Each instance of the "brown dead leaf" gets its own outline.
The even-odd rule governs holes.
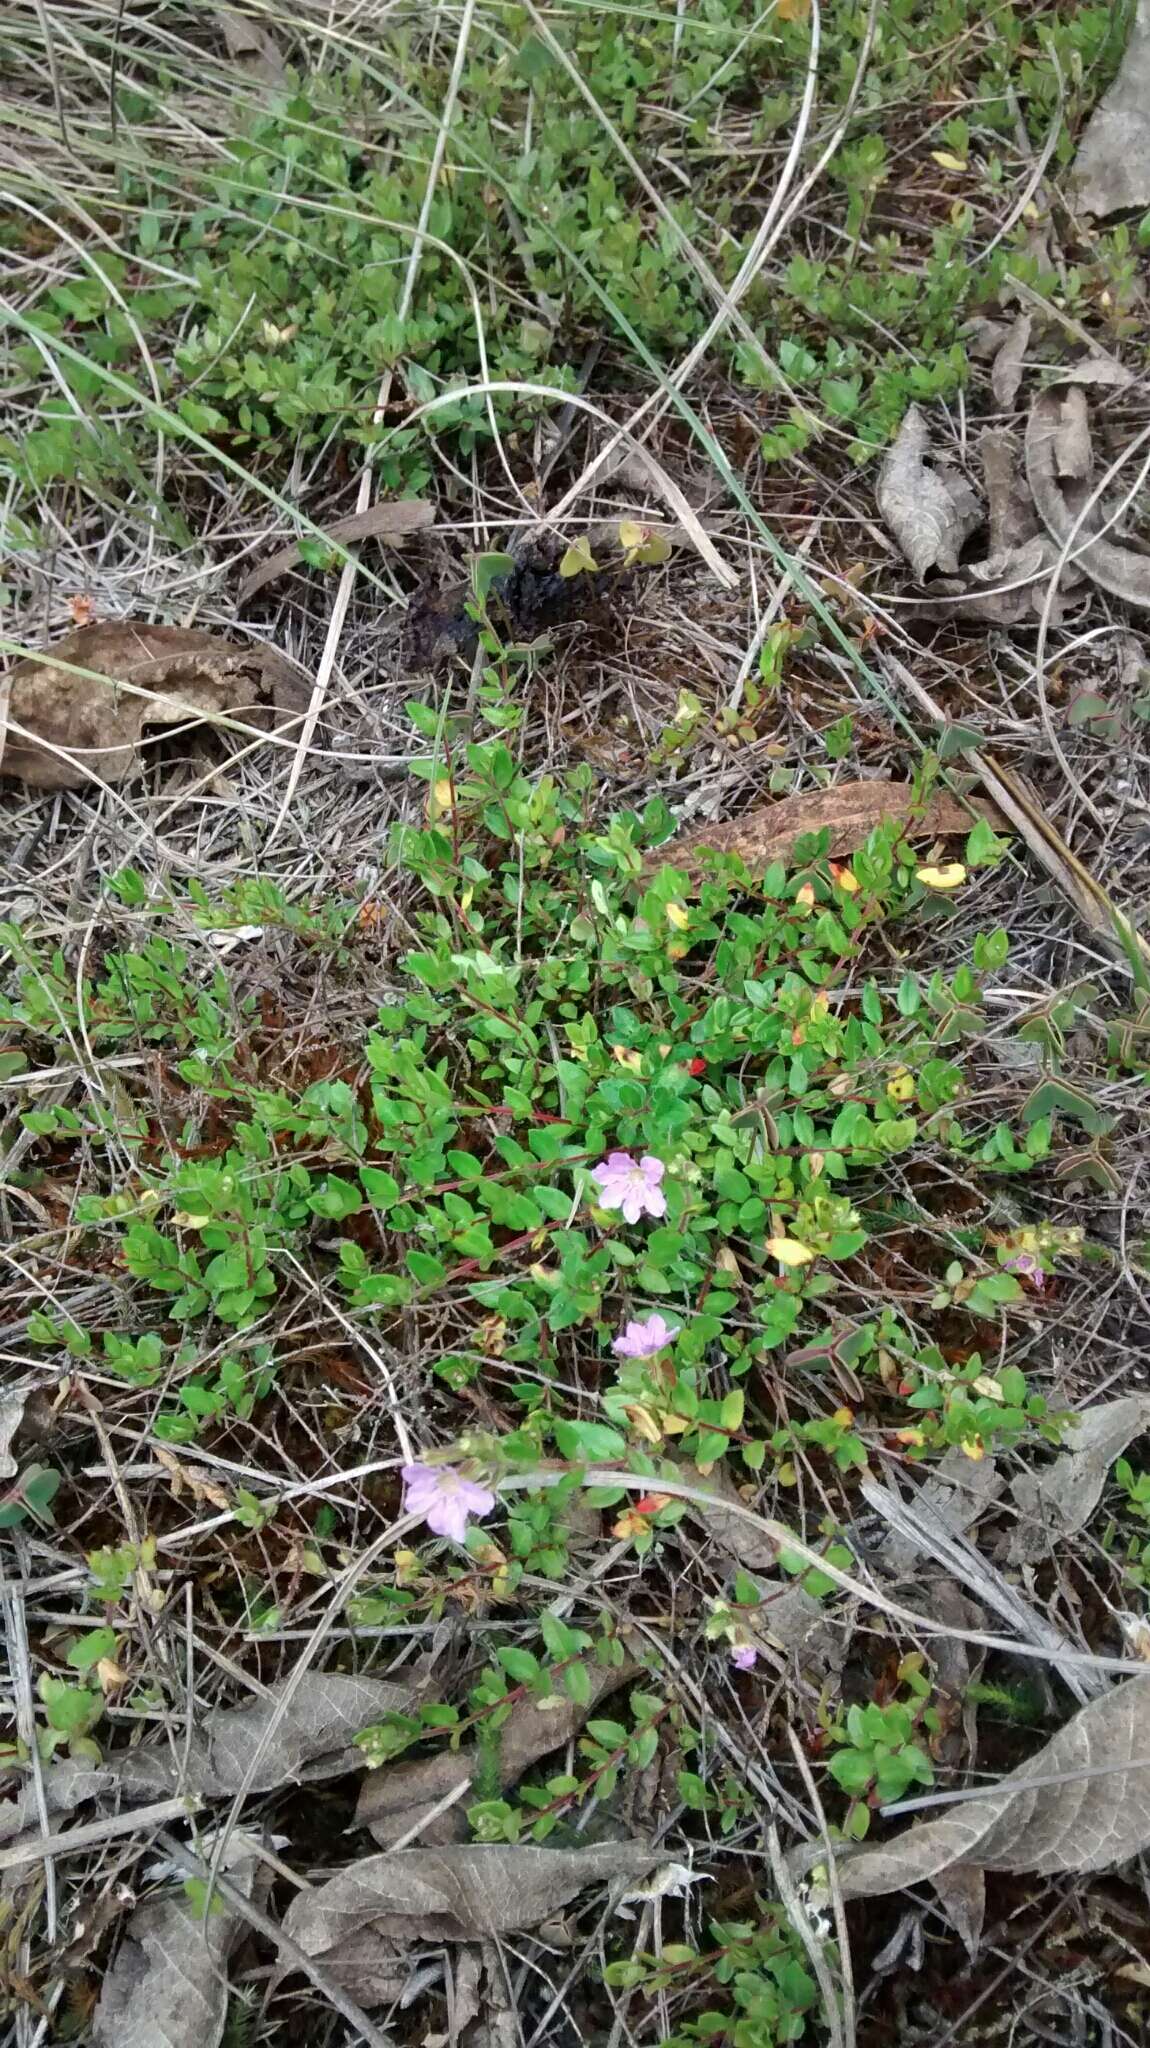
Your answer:
[[[876,496],[880,512],[910,564],[916,580],[921,582],[932,567],[946,574],[957,574],[962,544],[981,521],[981,510],[967,480],[945,471],[928,467],[925,459],[931,445],[926,417],[914,404],[907,411],[896,438],[884,459]]]
[[[288,1681],[245,1707],[216,1709],[195,1723],[187,1743],[174,1748],[165,1733],[94,1766],[65,1757],[51,1763],[43,1773],[43,1794],[49,1814],[65,1814],[113,1789],[128,1803],[143,1803],[186,1789],[191,1797],[206,1800],[232,1797],[240,1791],[269,1792],[290,1784],[316,1783],[364,1768],[364,1754],[353,1739],[365,1727],[388,1713],[409,1710],[413,1689],[382,1680],[309,1672],[292,1693],[291,1701],[249,1784],[247,1772]],[[7,1842],[38,1825],[37,1792],[30,1784],[0,1806],[0,1842]]]
[[[1072,173],[1072,197],[1079,210],[1101,219],[1128,209],[1150,205],[1150,0],[1138,0],[1127,46],[1117,77],[1092,115],[1084,133]]]
[[[1024,358],[1030,341],[1032,322],[1030,314],[1018,313],[1009,333],[996,354],[992,367],[991,378],[992,391],[996,403],[1003,411],[1012,406],[1022,380]]]
[[[1023,1518],[1012,1532],[1006,1558],[1013,1564],[1032,1562],[1053,1555],[1058,1545],[1085,1527],[1097,1505],[1115,1459],[1121,1456],[1135,1437],[1150,1430],[1150,1395],[1134,1394],[1084,1410],[1078,1417],[1077,1427],[1069,1431],[1064,1449],[1041,1473],[1023,1472],[1013,1481],[1013,1499]]]
[[[1150,1675],[1127,1680],[1084,1707],[1056,1736],[988,1796],[966,1800],[885,1843],[864,1848],[840,1861],[839,1876],[844,1897],[873,1896],[899,1890],[957,1866],[987,1871],[1028,1872],[1042,1876],[1099,1871],[1129,1860],[1150,1845]]]
[[[989,553],[984,560],[965,562],[958,578],[936,579],[931,583],[932,604],[923,607],[923,616],[969,623],[977,621],[1007,627],[1044,610],[1049,596],[1049,579],[1058,559],[1058,551],[1038,520],[1031,495],[1020,472],[1017,443],[1009,430],[985,429],[978,443],[987,499]],[[1050,614],[1056,622],[1062,617],[1064,596],[1086,582],[1074,564],[1065,564]]]
[[[168,1474],[173,1497],[178,1500],[187,1491],[196,1503],[205,1503],[225,1512],[231,1509],[232,1499],[226,1488],[221,1486],[200,1469],[184,1465],[168,1449],[157,1445],[154,1450],[156,1460]]]
[[[245,1924],[239,1911],[218,1897],[206,1917],[197,1902],[182,1894],[149,1898],[133,1913],[112,1965],[104,1977],[89,2037],[93,2048],[218,2048],[226,2025],[229,1996],[227,1958]],[[239,1860],[227,1862],[231,1884],[250,1896],[260,1865],[250,1850]]]
[[[221,8],[218,15],[229,55],[240,64],[248,76],[274,89],[280,89],[287,84],[287,72],[281,49],[261,20],[231,8]]]
[[[250,724],[267,721],[266,705],[297,710],[307,691],[293,665],[271,647],[231,643],[210,632],[160,626],[105,623],[80,628],[33,657],[18,661],[9,673],[8,728],[0,772],[45,789],[77,788],[93,777],[116,784],[132,774],[144,731],[151,728],[231,718]]]
[[[893,818],[903,819],[907,838],[925,840],[968,832],[978,816],[988,817],[998,830],[1003,822],[994,807],[973,799],[969,804],[942,792],[934,795],[916,811],[914,790],[908,785],[878,779],[804,791],[730,821],[698,827],[656,849],[643,864],[647,876],[664,864],[684,869],[696,883],[706,871],[699,857],[709,851],[739,857],[751,874],[760,875],[774,860],[786,860],[800,836],[830,828],[830,854],[838,859],[859,849],[875,827]]]
[[[434,525],[434,509],[426,500],[382,501],[337,520],[324,529],[324,538],[346,544],[372,538],[400,548],[408,536]],[[237,604],[241,608],[259,590],[289,570],[304,567],[297,543],[293,542],[254,567],[245,578],[238,593]]]
[[[1072,545],[1074,561],[1100,588],[1134,606],[1150,608],[1150,559],[1103,539],[1089,540],[1089,524],[1076,524],[1089,493],[1089,457],[1083,451],[1080,422],[1085,413],[1085,400],[1079,388],[1071,386],[1068,391],[1058,386],[1039,395],[1031,409],[1026,436],[1026,473],[1037,510],[1053,540],[1062,548],[1074,534]],[[1067,405],[1072,397],[1082,408],[1068,414]]]
[[[327,1883],[295,1898],[288,1907],[283,1929],[307,1955],[321,1960],[327,1973],[363,2005],[379,2004],[402,1988],[409,1971],[408,1950],[417,1942],[463,1941],[535,1927],[564,1908],[587,1886],[644,1874],[660,1861],[659,1850],[617,1841],[574,1850],[531,1845],[477,1844],[393,1851],[360,1861]]]
[[[427,1827],[424,1817],[476,1774],[478,1756],[475,1747],[384,1766],[368,1774],[362,1785],[356,1815],[357,1825],[366,1826],[381,1848],[387,1848],[418,1826],[421,1840],[429,1846],[456,1839],[467,1830],[462,1807],[452,1806]],[[613,1668],[587,1664],[591,1690],[587,1702],[578,1704],[563,1695],[544,1705],[528,1698],[517,1703],[499,1732],[499,1772],[501,1787],[508,1789],[539,1759],[568,1744],[603,1698],[632,1678],[637,1667],[629,1663]]]

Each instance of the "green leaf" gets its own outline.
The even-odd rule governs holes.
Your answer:
[[[418,1284],[422,1286],[440,1285],[447,1278],[447,1268],[441,1260],[433,1255],[413,1248],[406,1253],[405,1262],[409,1271]]]
[[[67,1654],[67,1663],[73,1669],[81,1673],[89,1670],[102,1659],[114,1659],[117,1645],[117,1638],[114,1630],[108,1627],[100,1627],[91,1630],[74,1644]]]
[[[364,1165],[359,1168],[360,1180],[372,1206],[385,1211],[399,1200],[400,1194],[399,1184],[392,1174],[383,1169]]]
[[[554,1435],[561,1457],[572,1462],[610,1463],[626,1455],[626,1440],[621,1433],[603,1424],[594,1422],[574,1422],[559,1420],[554,1425]]]

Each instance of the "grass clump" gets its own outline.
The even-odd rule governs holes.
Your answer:
[[[614,353],[590,383],[613,391],[623,362],[629,377],[671,365],[689,349],[714,309],[704,274],[726,290],[749,250],[763,211],[758,178],[732,179],[732,153],[764,170],[781,160],[806,64],[810,24],[799,7],[748,20],[739,0],[718,0],[683,17],[655,12],[591,21],[580,7],[543,26],[514,5],[479,10],[444,161],[427,213],[414,300],[405,287],[452,57],[402,25],[375,46],[331,56],[315,74],[301,55],[271,106],[226,106],[206,124],[202,153],[163,149],[164,107],[176,81],[163,65],[118,74],[116,131],[86,130],[85,150],[104,161],[114,230],[65,276],[47,275],[27,314],[36,339],[11,341],[16,372],[36,381],[55,340],[82,346],[2,453],[22,496],[68,482],[97,490],[112,480],[147,492],[153,402],[227,453],[273,478],[372,446],[381,488],[424,490],[436,469],[436,439],[464,460],[496,430],[514,434],[541,401],[501,396],[492,409],[468,389],[483,376],[571,390],[589,347],[614,331]],[[829,200],[813,232],[786,236],[717,344],[718,363],[761,397],[763,460],[787,461],[825,435],[863,461],[886,443],[910,401],[953,397],[967,375],[959,322],[969,305],[995,296],[1007,267],[1044,295],[1056,281],[1027,249],[1025,221],[981,264],[1014,142],[1018,94],[1039,131],[1058,113],[1059,78],[1083,101],[1104,74],[1113,38],[1110,10],[1089,7],[1034,28],[1008,7],[971,35],[963,10],[938,0],[932,8],[882,8],[861,93],[826,175]],[[823,16],[824,119],[843,111],[864,49],[864,14],[839,0]],[[1067,286],[1120,321],[1136,285],[1129,231],[1119,230]],[[904,113],[929,90],[928,123],[904,134]],[[384,419],[371,418],[382,378],[392,378]],[[139,384],[137,410],[107,372]],[[440,402],[427,422],[405,420],[433,399]]]

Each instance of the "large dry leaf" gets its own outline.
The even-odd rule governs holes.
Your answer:
[[[162,1735],[94,1766],[63,1758],[44,1770],[44,1793],[50,1815],[65,1814],[113,1789],[127,1802],[141,1803],[184,1791],[203,1799],[234,1797],[246,1784],[248,1770],[289,1680],[252,1705],[208,1713],[193,1728],[186,1758],[182,1739],[175,1747]],[[364,1768],[364,1753],[353,1741],[358,1732],[388,1713],[410,1709],[412,1690],[385,1681],[334,1674],[308,1673],[299,1685],[247,1788],[252,1793],[273,1791],[286,1784],[313,1783]],[[34,1787],[25,1786],[13,1801],[0,1805],[0,1843],[39,1826]]]
[[[1150,1845],[1150,1675],[1131,1679],[1084,1707],[1048,1744],[987,1797],[968,1800],[887,1843],[866,1847],[841,1861],[839,1874],[845,1898],[898,1891],[958,1865],[989,1871],[1028,1872],[1047,1877],[1063,1872],[1088,1873],[1123,1863]],[[1062,1782],[1031,1785],[1029,1781],[1056,1779]]]
[[[382,501],[337,520],[324,529],[325,538],[346,544],[371,537],[400,548],[407,536],[434,524],[434,509],[426,500],[406,500]],[[240,587],[237,602],[241,607],[259,590],[291,569],[304,567],[298,544],[293,542],[258,564],[250,571]]]
[[[908,785],[878,779],[804,791],[730,821],[697,827],[660,847],[647,858],[643,868],[648,875],[664,864],[683,869],[696,881],[707,871],[699,857],[708,851],[738,856],[751,873],[760,875],[774,860],[786,860],[800,836],[830,828],[830,854],[836,858],[851,854],[864,844],[871,831],[892,818],[901,819],[907,838],[922,840],[969,832],[977,816],[989,817],[998,827],[1002,822],[994,808],[974,799],[967,803],[940,791],[917,808],[914,790]]]
[[[924,617],[1009,627],[1045,610],[1049,597],[1049,578],[1058,561],[1058,548],[1040,525],[1029,490],[1020,472],[1016,439],[1007,429],[985,429],[979,439],[979,451],[986,493],[989,554],[982,560],[965,562],[958,577],[931,580],[932,603],[923,607]],[[1086,582],[1080,570],[1070,563],[1064,565],[1050,611],[1055,623],[1062,617],[1064,595]]]
[[[1150,1429],[1150,1395],[1134,1394],[1082,1411],[1059,1456],[1039,1474],[1024,1472],[1013,1481],[1013,1499],[1023,1518],[1012,1533],[1007,1555],[1010,1563],[1035,1562],[1054,1553],[1056,1546],[1085,1527],[1101,1497],[1111,1467],[1136,1437]]]
[[[25,1385],[0,1394],[0,1480],[12,1478],[17,1470],[17,1462],[10,1449],[12,1440],[23,1420],[26,1402],[31,1391],[30,1385]]]
[[[435,1845],[457,1839],[467,1831],[463,1804],[455,1803],[429,1822],[427,1816],[476,1775],[479,1754],[474,1746],[386,1766],[371,1772],[362,1784],[356,1815],[357,1824],[367,1827],[380,1848],[387,1848],[416,1828],[424,1844]],[[536,1761],[569,1743],[601,1700],[630,1679],[638,1667],[628,1663],[611,1669],[592,1663],[586,1665],[591,1691],[585,1704],[561,1696],[542,1704],[530,1698],[518,1702],[499,1731],[498,1769],[502,1789],[510,1788]]]
[[[200,1906],[185,1895],[148,1899],[133,1915],[109,1972],[105,1976],[92,2023],[91,2048],[218,2048],[226,2025],[229,1990],[226,1968],[228,1955],[244,1925],[241,1915],[218,1896],[205,1920]],[[249,1894],[257,1865],[250,1855],[228,1872],[231,1883]]]
[[[1035,1611],[1020,1592],[962,1536],[955,1535],[923,1506],[920,1496],[908,1499],[866,1477],[861,1482],[861,1492],[869,1507],[881,1514],[888,1524],[927,1560],[951,1574],[985,1608],[1002,1617],[1013,1638],[1036,1645],[1049,1660],[1077,1699],[1084,1701],[1105,1691],[1107,1681],[1103,1673],[1080,1661],[1071,1643],[1042,1615]]]
[[[9,673],[8,734],[0,764],[0,772],[45,789],[78,788],[93,777],[116,784],[131,774],[145,729],[231,716],[250,724],[265,722],[268,703],[281,710],[298,710],[307,697],[296,669],[270,647],[233,644],[212,633],[153,625],[99,624],[79,628],[37,655],[19,661]]]
[[[287,84],[287,70],[281,50],[268,30],[259,19],[225,6],[218,13],[228,52],[250,77],[276,90]]]
[[[920,583],[932,567],[951,575],[958,572],[960,547],[981,520],[981,510],[966,481],[928,467],[925,460],[929,447],[929,429],[923,412],[912,404],[904,418],[896,438],[884,460],[877,491],[879,509]]]
[[[1029,417],[1026,439],[1027,474],[1035,505],[1049,533],[1061,548],[1074,536],[1071,544],[1075,563],[1101,588],[1134,606],[1150,607],[1150,559],[1102,538],[1089,540],[1090,525],[1077,519],[1088,496],[1089,460],[1081,440],[1085,401],[1078,386],[1051,388],[1036,399]]]
[[[660,1851],[625,1842],[602,1843],[577,1850],[505,1844],[473,1844],[389,1852],[356,1863],[331,1881],[291,1901],[283,1930],[361,2004],[370,2005],[394,1995],[408,1973],[402,1957],[416,1942],[462,1941],[534,1927],[562,1909],[589,1885],[642,1875],[661,1861]]]
[[[1018,313],[1010,331],[996,355],[991,369],[991,385],[996,404],[1005,411],[1012,405],[1021,384],[1025,354],[1030,341],[1032,322],[1030,314]]]
[[[1072,174],[1072,196],[1079,209],[1100,218],[1131,208],[1141,208],[1150,204],[1150,0],[1139,0],[1125,55],[1116,79],[1087,124]]]
[[[250,1779],[248,1773],[272,1721],[279,1713],[280,1695],[292,1687],[289,1679],[249,1706],[212,1712],[194,1725],[184,1767],[184,1746],[154,1740],[110,1761],[127,1796],[136,1799],[187,1789],[205,1799],[232,1797],[244,1787],[251,1793],[270,1792],[287,1784],[314,1783],[363,1767],[365,1754],[354,1742],[355,1735],[387,1713],[404,1711],[411,1705],[411,1689],[384,1681],[336,1674],[308,1673],[291,1692],[290,1701]]]

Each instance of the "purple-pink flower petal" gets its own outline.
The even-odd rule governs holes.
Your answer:
[[[599,1190],[598,1201],[603,1208],[620,1210],[625,1221],[633,1225],[644,1214],[660,1217],[666,1214],[666,1199],[660,1185],[665,1169],[662,1161],[649,1154],[638,1160],[626,1151],[614,1150],[592,1170],[591,1176]]]
[[[754,1669],[757,1660],[758,1652],[755,1646],[751,1644],[741,1644],[733,1648],[731,1652],[731,1662],[735,1668],[744,1671]]]
[[[660,1314],[655,1313],[644,1320],[628,1319],[623,1331],[613,1341],[612,1349],[619,1357],[643,1358],[653,1356],[668,1345],[677,1333]]]
[[[460,1543],[464,1541],[469,1517],[483,1518],[495,1507],[495,1495],[486,1488],[466,1478],[456,1468],[418,1463],[401,1468],[404,1485],[403,1509],[422,1518],[432,1532]]]

